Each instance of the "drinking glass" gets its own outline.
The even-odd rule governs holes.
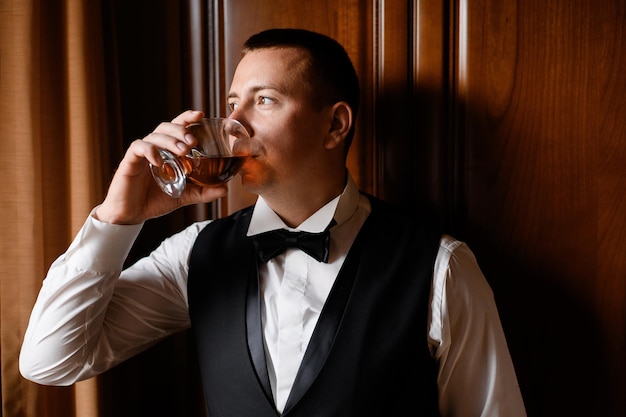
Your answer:
[[[192,135],[197,139],[197,145],[187,155],[177,156],[166,150],[159,150],[163,160],[162,166],[150,165],[153,177],[164,192],[174,198],[180,197],[184,191],[187,180],[204,187],[214,187],[225,183],[232,179],[239,171],[245,162],[252,154],[252,142],[244,126],[236,120],[225,118],[205,118],[196,123],[190,124],[187,128]]]

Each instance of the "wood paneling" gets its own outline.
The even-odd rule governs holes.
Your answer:
[[[471,243],[496,292],[530,415],[598,415],[625,416],[626,332],[626,219],[626,109],[626,47],[624,2],[620,0],[574,0],[507,2],[484,0],[466,0],[458,3],[456,46],[457,145],[463,152],[459,168],[463,186],[459,188],[460,205],[456,209],[463,236]]]

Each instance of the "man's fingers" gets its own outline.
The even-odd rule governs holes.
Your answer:
[[[228,191],[228,187],[224,185],[213,187],[202,187],[188,182],[186,185],[185,191],[181,197],[182,201],[182,205],[194,204],[211,202],[227,195]]]
[[[204,113],[202,111],[194,110],[189,110],[180,114],[172,120],[172,123],[181,125],[186,126],[191,123],[197,122],[204,117]]]
[[[160,146],[145,140],[137,139],[131,143],[122,162],[126,162],[133,165],[141,161],[143,165],[146,160],[154,165],[160,166],[163,162],[159,152]],[[167,141],[163,142],[167,144]]]

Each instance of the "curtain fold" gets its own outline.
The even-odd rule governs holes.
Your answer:
[[[115,87],[115,77],[107,77],[105,70],[106,33],[109,28],[103,28],[103,5],[100,0],[78,1],[3,0],[0,5],[0,112],[2,135],[0,146],[0,340],[2,399],[2,417],[83,416],[97,416],[97,378],[71,387],[45,387],[23,380],[18,369],[18,355],[30,313],[45,273],[52,261],[64,251],[93,206],[102,200],[111,172],[110,161],[120,155],[111,155],[111,149],[120,149],[119,118],[115,113],[116,104],[107,98],[107,88]]]

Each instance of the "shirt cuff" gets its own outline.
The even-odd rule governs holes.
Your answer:
[[[143,223],[135,225],[120,225],[107,223],[97,220],[93,215],[94,209],[76,236],[66,253],[66,261],[80,269],[100,272],[121,270],[126,259],[133,245],[143,226]]]

